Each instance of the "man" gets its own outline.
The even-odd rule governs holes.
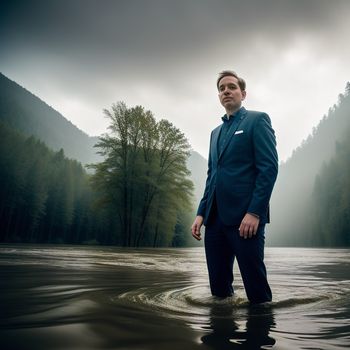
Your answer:
[[[245,110],[241,105],[246,96],[246,82],[233,71],[224,71],[219,74],[217,82],[220,101],[226,112],[222,124],[211,132],[207,179],[204,194],[199,206],[196,217],[192,226],[192,236],[198,240],[202,239],[200,229],[203,223],[206,227],[205,232],[205,248],[210,286],[213,295],[219,297],[227,297],[233,294],[233,264],[236,257],[239,266],[248,299],[253,304],[267,302],[272,300],[272,294],[267,279],[264,261],[264,234],[265,224],[269,222],[269,201],[278,171],[278,160],[275,135],[271,125],[270,119],[266,113]]]

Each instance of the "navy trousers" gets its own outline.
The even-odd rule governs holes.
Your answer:
[[[266,269],[264,262],[265,225],[260,225],[256,235],[251,238],[245,239],[239,235],[239,226],[228,226],[223,224],[218,214],[215,199],[213,205],[205,230],[205,248],[209,279],[212,295],[220,297],[226,297],[231,296],[234,292],[233,285],[233,265],[236,257],[238,263],[248,300],[253,304],[265,302],[272,300],[272,294],[267,280]]]

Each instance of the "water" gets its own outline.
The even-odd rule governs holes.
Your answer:
[[[0,348],[6,350],[17,349],[83,349],[221,349],[350,349],[350,249],[338,249],[266,248],[266,263],[274,300],[271,304],[260,307],[249,307],[239,273],[235,265],[235,280],[236,296],[225,300],[219,300],[210,296],[203,248],[179,249],[126,249],[110,247],[15,245],[0,245],[0,252]]]

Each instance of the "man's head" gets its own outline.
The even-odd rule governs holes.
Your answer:
[[[245,99],[246,95],[245,87],[246,87],[245,81],[241,78],[233,71],[224,71],[219,74],[217,85],[219,93],[219,98],[221,103],[226,111],[227,115],[231,115],[241,107],[241,102]]]
[[[239,77],[237,73],[233,71],[229,70],[225,70],[221,72],[220,71],[217,81],[217,88],[219,91],[219,86],[221,79],[227,76],[231,76],[236,78],[239,86],[242,91],[245,91],[246,89],[246,83],[244,79]]]

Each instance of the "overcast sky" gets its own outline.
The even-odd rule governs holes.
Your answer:
[[[166,118],[183,131],[195,150],[207,157],[210,131],[219,124],[224,111],[219,103],[215,84],[217,73],[224,69],[232,69],[247,80],[247,96],[244,106],[248,109],[262,110],[270,115],[277,137],[280,159],[285,161],[336,101],[338,94],[344,91],[346,82],[350,80],[350,0],[240,0],[136,0],[94,1],[82,0],[0,1],[0,71],[48,103],[90,136],[105,133],[108,122],[101,111],[118,101],[124,101],[128,106],[141,105],[153,112],[156,119]]]

